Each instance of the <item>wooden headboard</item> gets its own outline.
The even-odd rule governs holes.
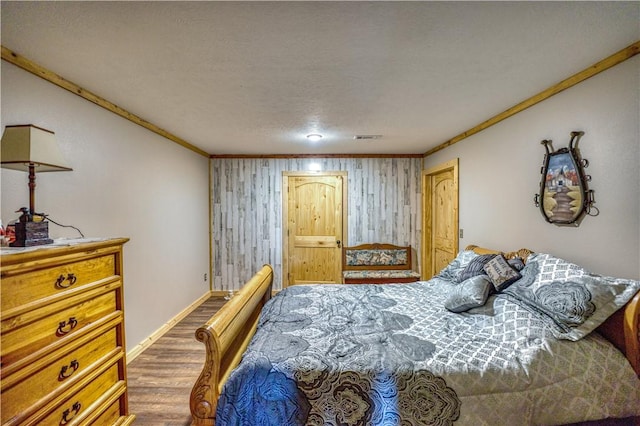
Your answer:
[[[638,292],[627,304],[612,315],[600,326],[595,330],[608,340],[625,355],[638,376],[640,377],[640,292]],[[512,252],[505,252],[479,247],[475,245],[470,245],[465,248],[471,250],[479,254],[503,254],[506,258],[521,257],[526,264],[527,257],[534,252],[527,249],[522,249]]]

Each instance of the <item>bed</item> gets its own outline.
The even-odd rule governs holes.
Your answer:
[[[305,285],[289,287],[271,299],[272,269],[266,264],[222,309],[196,331],[196,338],[206,346],[206,359],[200,376],[191,391],[190,406],[194,425],[261,424],[359,425],[376,424],[564,424],[607,418],[640,418],[640,282],[599,276],[551,255],[521,250],[507,254],[470,245],[432,280],[400,285]],[[479,298],[476,284],[487,277],[501,285]],[[586,288],[588,302],[569,306],[574,300],[581,300]],[[518,274],[510,278],[505,262]],[[480,262],[484,273],[472,275]]]

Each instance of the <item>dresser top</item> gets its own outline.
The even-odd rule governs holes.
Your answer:
[[[13,263],[19,259],[46,257],[81,251],[93,250],[103,247],[117,245],[121,245],[130,240],[127,238],[90,238],[70,239],[62,238],[60,239],[55,239],[52,244],[28,247],[4,247],[0,248],[1,263],[5,264],[9,262]]]

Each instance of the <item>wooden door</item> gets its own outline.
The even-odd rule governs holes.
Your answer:
[[[458,158],[445,163],[423,171],[423,274],[423,279],[428,279],[436,274],[455,258],[458,252]]]
[[[283,212],[284,245],[283,262],[283,287],[297,284],[312,283],[342,283],[342,247],[345,228],[343,209],[345,204],[344,193],[344,178],[346,174],[341,173],[321,174],[284,174],[283,179],[284,193]]]

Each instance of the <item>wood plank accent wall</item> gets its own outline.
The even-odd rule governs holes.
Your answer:
[[[306,171],[311,163],[320,163],[323,171],[348,171],[348,199],[347,203],[348,221],[348,245],[376,242],[410,245],[419,253],[421,241],[421,180],[422,158],[393,158],[251,158],[215,158],[211,160],[213,218],[212,223],[213,245],[213,290],[238,290],[263,264],[268,263],[274,267],[274,290],[282,289],[282,171]]]

